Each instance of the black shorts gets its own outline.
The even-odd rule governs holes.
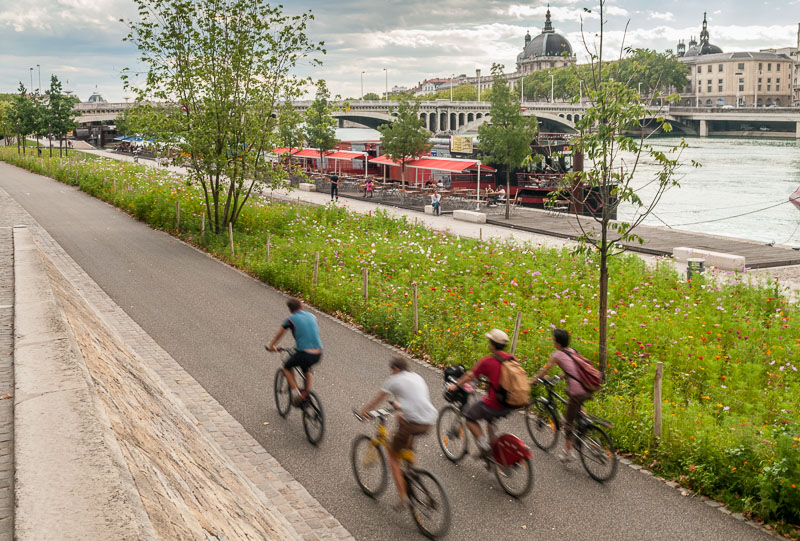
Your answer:
[[[296,351],[287,361],[284,365],[284,368],[288,370],[296,367],[300,368],[304,374],[308,373],[313,365],[317,364],[321,359],[321,353],[309,353],[305,351]]]
[[[492,422],[497,419],[504,417],[510,413],[513,409],[494,409],[489,407],[481,400],[474,402],[466,408],[463,412],[465,418],[470,421],[477,422],[481,420]]]

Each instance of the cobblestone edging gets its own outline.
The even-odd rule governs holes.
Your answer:
[[[14,391],[13,358],[14,284],[13,230],[7,225],[0,224],[0,541],[9,541],[13,540],[14,524],[14,431],[13,422],[14,416],[12,395]]]
[[[80,292],[82,297],[95,311],[112,331],[118,335],[129,349],[157,375],[164,389],[179,399],[196,419],[198,428],[225,453],[231,464],[262,492],[264,505],[283,520],[287,526],[296,533],[296,538],[309,541],[327,539],[353,539],[349,532],[296,481],[255,439],[166,352],[131,319],[66,253],[45,230],[38,225],[7,193],[0,189],[0,215],[15,215],[19,219],[14,223],[24,223],[31,226],[37,245],[62,275]],[[13,510],[13,498],[9,505]],[[13,475],[9,475],[13,486]]]

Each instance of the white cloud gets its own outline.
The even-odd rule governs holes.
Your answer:
[[[648,11],[647,14],[647,20],[655,20],[674,21],[674,14],[670,12],[666,12]]]

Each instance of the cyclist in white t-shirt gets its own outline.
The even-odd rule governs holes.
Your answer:
[[[390,363],[391,376],[382,384],[379,392],[364,406],[359,414],[363,418],[367,418],[368,412],[385,400],[391,394],[394,398],[395,407],[401,411],[397,414],[398,423],[396,432],[392,436],[389,454],[391,468],[402,506],[406,506],[409,501],[397,454],[404,449],[413,449],[414,437],[428,432],[435,423],[438,415],[437,411],[431,402],[427,385],[421,376],[408,370],[408,360],[400,356],[394,356]]]

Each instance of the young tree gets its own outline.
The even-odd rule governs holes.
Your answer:
[[[64,141],[68,132],[75,129],[78,125],[75,121],[76,114],[73,107],[79,102],[78,98],[63,94],[62,85],[56,76],[52,74],[51,79],[50,87],[47,92],[49,113],[48,116],[50,132],[58,137],[59,143],[59,156],[64,148]],[[52,141],[50,147],[50,153],[52,157]]]
[[[641,129],[641,120],[652,115],[640,99],[636,88],[625,81],[614,80],[603,67],[604,10],[605,0],[599,0],[600,32],[596,49],[590,55],[592,72],[588,81],[589,101],[591,105],[577,124],[579,135],[570,142],[575,152],[581,152],[590,166],[589,170],[571,172],[565,176],[561,191],[553,197],[569,197],[572,209],[581,210],[590,196],[599,198],[601,208],[592,214],[593,221],[587,222],[576,215],[577,223],[581,230],[581,250],[588,254],[596,253],[599,259],[599,361],[601,370],[605,375],[607,368],[607,342],[609,277],[608,260],[625,250],[619,243],[643,240],[634,234],[635,230],[654,209],[667,189],[678,185],[675,175],[681,151],[687,146],[685,141],[666,151],[656,149],[646,141],[653,133],[671,131],[671,125],[660,116],[647,132]],[[649,181],[634,183],[634,175],[642,158],[654,163],[659,167]],[[631,221],[615,221],[616,212],[621,203],[637,209]],[[642,185],[649,187],[649,200],[645,202],[639,192]],[[642,132],[638,138],[627,136],[632,131]],[[669,96],[667,100],[675,100],[678,96]]]
[[[407,162],[424,154],[430,150],[431,145],[428,141],[430,134],[424,127],[424,123],[419,114],[419,105],[417,101],[412,103],[405,99],[401,99],[397,109],[392,111],[393,120],[391,124],[384,124],[378,127],[381,134],[381,145],[383,152],[394,160],[400,162],[402,187],[405,188],[405,167]]]
[[[482,156],[494,163],[506,165],[506,203],[505,216],[507,220],[510,216],[510,173],[511,169],[522,165],[531,152],[531,144],[538,131],[537,119],[533,116],[525,117],[522,113],[518,98],[512,95],[507,81],[503,73],[504,66],[496,64],[492,66],[493,83],[491,97],[490,122],[479,125],[478,134]]]
[[[11,102],[4,99],[0,99],[0,133],[3,139],[3,146],[8,146],[8,133],[13,130],[11,122],[11,116],[13,107]]]
[[[381,99],[379,95],[373,92],[369,92],[364,95],[362,99],[364,100],[368,100],[377,101]]]
[[[331,101],[330,93],[324,80],[320,80],[317,84],[316,96],[310,107],[305,111],[305,134],[306,140],[310,147],[317,148],[320,154],[320,169],[324,164],[324,154],[334,148],[338,142],[335,136],[337,121],[331,114],[337,109]]]
[[[18,93],[14,95],[11,114],[10,121],[14,127],[17,138],[18,153],[25,152],[26,144],[26,137],[34,132],[35,126],[35,118],[36,112],[32,100],[23,84],[19,83]]]
[[[299,148],[302,144],[304,136],[302,127],[303,117],[293,105],[291,101],[287,99],[281,104],[277,121],[281,145],[290,149]]]
[[[148,67],[146,76],[139,86],[126,69],[123,75],[124,86],[136,94],[138,102],[155,101],[166,103],[164,111],[180,111],[179,115],[167,114],[153,116],[158,132],[177,119],[180,123],[172,142],[189,157],[190,179],[202,186],[208,218],[216,234],[230,223],[234,224],[257,183],[282,187],[288,178],[282,166],[265,159],[277,140],[275,118],[280,97],[304,82],[290,75],[298,62],[323,51],[321,45],[311,41],[306,32],[312,14],[308,12],[295,16],[285,15],[282,6],[271,6],[263,0],[134,0],[141,20],[125,22],[130,30],[125,39],[138,46],[141,62]],[[312,57],[311,66],[319,62]]]

